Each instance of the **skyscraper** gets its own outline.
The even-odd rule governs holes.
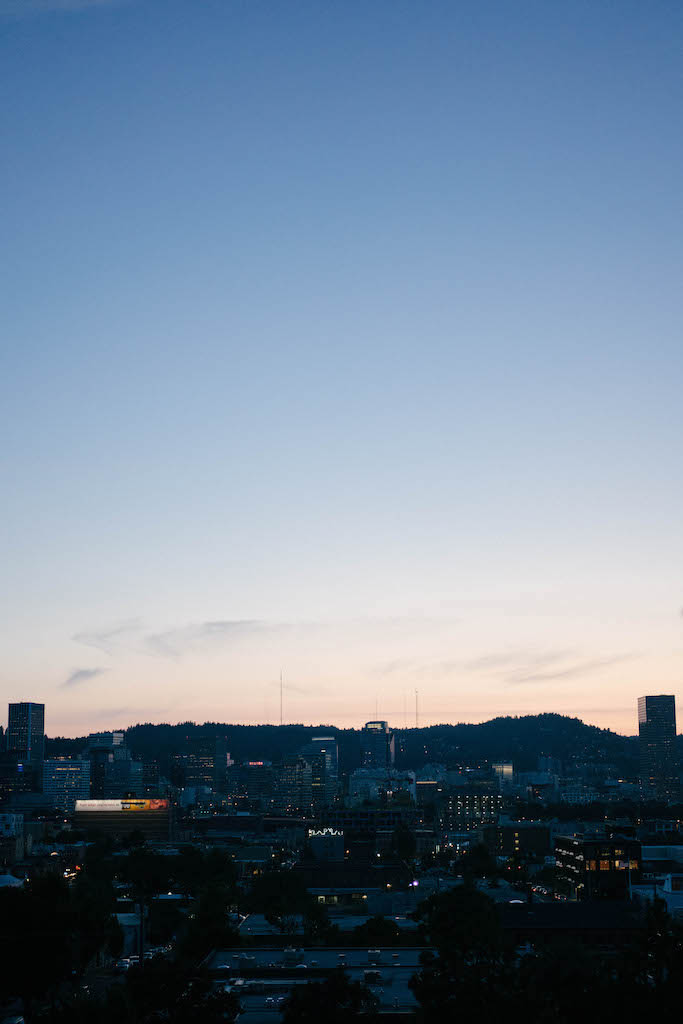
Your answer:
[[[395,759],[395,746],[394,733],[390,730],[387,721],[374,721],[366,723],[361,734],[361,766],[364,768],[389,769],[393,767]]]
[[[679,767],[676,749],[676,732],[675,699],[672,695],[638,697],[638,716],[640,747],[640,779],[641,791],[644,799],[670,801],[679,799]]]
[[[301,749],[300,754],[311,764],[312,774],[312,803],[315,811],[332,805],[337,794],[338,784],[338,746],[335,736],[312,737],[312,741]]]
[[[43,762],[44,756],[44,704],[29,702],[9,703],[8,714],[7,751],[18,759],[33,763]]]

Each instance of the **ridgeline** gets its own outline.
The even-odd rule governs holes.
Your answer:
[[[511,761],[517,770],[535,770],[539,757],[557,758],[568,770],[570,765],[588,762],[612,765],[619,774],[629,775],[637,771],[637,739],[583,723],[580,719],[556,714],[499,717],[480,724],[437,725],[420,728],[396,729],[396,766],[418,768],[436,761],[452,768],[479,765],[494,761]],[[261,759],[275,762],[300,748],[315,734],[334,735],[338,738],[341,771],[352,771],[360,763],[360,729],[340,729],[330,725],[306,726],[301,724],[273,725],[242,725],[208,722],[201,724],[186,722],[175,725],[143,723],[126,729],[126,742],[135,756],[145,760],[157,760],[163,767],[174,753],[188,752],[192,741],[202,736],[227,736],[229,750],[234,760]],[[87,738],[57,738],[47,739],[47,756],[76,754],[84,748]]]

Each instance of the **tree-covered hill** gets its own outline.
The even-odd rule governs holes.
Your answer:
[[[428,762],[440,762],[450,767],[471,766],[499,760],[512,761],[517,770],[534,769],[540,756],[547,756],[560,760],[568,772],[574,763],[599,762],[615,766],[618,773],[636,774],[637,739],[585,724],[580,719],[554,714],[542,714],[517,717],[501,717],[479,724],[445,724],[397,731],[397,765],[418,768]],[[296,751],[314,735],[336,735],[339,743],[341,768],[345,771],[353,770],[360,762],[360,730],[342,729],[327,725],[309,726],[290,724],[281,726],[186,722],[174,725],[145,723],[130,727],[126,732],[126,740],[134,755],[145,760],[158,760],[163,766],[173,753],[189,751],[192,741],[201,736],[226,736],[234,760],[261,759],[277,762],[283,755]],[[77,753],[85,746],[85,738],[69,739],[48,739],[48,756]]]

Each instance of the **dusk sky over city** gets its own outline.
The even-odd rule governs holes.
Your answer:
[[[557,712],[633,735],[639,694],[680,694],[683,665],[683,479],[680,468],[683,430],[683,133],[681,129],[683,6],[672,2],[474,2],[187,0],[0,0],[3,246],[0,401],[3,412],[2,698],[45,702],[47,734],[74,735],[146,721],[279,722],[279,676],[284,673],[284,721],[357,726],[374,717],[414,725],[417,689],[420,724],[483,720],[499,715]]]

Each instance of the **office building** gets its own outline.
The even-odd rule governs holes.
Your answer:
[[[5,755],[0,760],[0,805],[21,795],[38,792],[40,788],[42,773],[42,764],[19,761],[15,756]]]
[[[42,779],[43,783],[43,794],[51,807],[69,816],[74,812],[76,801],[87,798],[90,791],[90,761],[84,758],[75,760],[65,758],[46,759],[43,763]]]
[[[373,721],[365,724],[361,734],[361,767],[376,769],[390,769],[394,766],[395,758],[395,738],[386,721]]]
[[[44,717],[45,705],[33,702],[9,703],[8,714],[7,753],[16,757],[18,761],[37,763],[42,762],[44,757]]]
[[[641,843],[631,837],[617,836],[556,836],[555,846],[556,877],[560,886],[565,888],[568,895],[579,900],[587,900],[597,898],[628,898],[631,886],[641,881]]]
[[[336,737],[315,737],[299,752],[311,765],[312,804],[315,811],[331,806],[334,802],[337,795],[338,785],[338,751]]]
[[[672,694],[638,697],[638,718],[640,749],[640,783],[643,799],[670,802],[678,800],[680,795],[679,774],[679,766],[676,748],[676,729],[675,698]]]
[[[300,754],[286,755],[277,773],[275,798],[277,811],[287,814],[298,814],[310,817],[313,811],[312,770],[311,761]]]
[[[496,825],[484,825],[481,830],[481,839],[487,846],[492,855],[502,857],[544,857],[552,853],[551,836],[551,828],[549,824],[543,822],[525,821],[501,821]]]
[[[226,792],[234,803],[242,803],[252,809],[259,810],[268,810],[272,808],[275,782],[275,773],[271,762],[264,760],[251,760],[238,765],[234,764],[229,765]]]
[[[130,751],[126,745],[123,731],[90,734],[84,755],[91,765],[89,797],[103,799],[127,797],[142,797],[146,795],[143,774],[143,763],[134,760]]]
[[[143,796],[148,798],[151,797],[158,797],[162,795],[162,786],[159,765],[156,761],[151,761],[142,763],[142,772]]]
[[[500,789],[506,788],[514,783],[514,768],[512,763],[506,762],[496,762],[491,765],[493,776],[497,781]]]
[[[211,790],[224,793],[226,786],[227,770],[230,759],[227,744],[227,738],[223,736],[201,736],[190,739],[188,744],[189,748],[188,755],[184,762],[184,785],[190,787],[206,787]]]

